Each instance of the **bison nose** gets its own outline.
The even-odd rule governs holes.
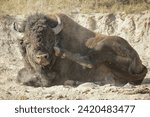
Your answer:
[[[40,65],[45,66],[49,64],[50,63],[49,60],[49,55],[47,54],[38,54],[34,57],[36,57],[35,62]]]

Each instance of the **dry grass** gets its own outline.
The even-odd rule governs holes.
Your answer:
[[[55,12],[62,12],[67,13],[79,11],[84,13],[99,12],[103,12],[101,13],[108,12],[120,12],[133,13],[146,10],[150,10],[150,4],[147,4],[143,1],[145,0],[128,0],[131,1],[127,4],[125,4],[118,2],[116,1],[118,0],[0,0],[0,14],[29,14],[35,12],[44,12],[48,13]]]

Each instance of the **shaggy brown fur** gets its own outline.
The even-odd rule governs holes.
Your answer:
[[[36,14],[29,17],[25,22],[25,28],[24,33],[25,35],[21,43],[21,48],[27,67],[19,72],[18,77],[18,81],[22,83],[27,85],[38,86],[49,86],[63,84],[78,84],[72,81],[83,83],[81,82],[98,82],[101,84],[105,84],[109,83],[117,85],[120,84],[124,84],[129,82],[135,84],[140,84],[144,78],[147,72],[146,67],[142,65],[142,63],[137,53],[125,40],[120,37],[114,36],[107,36],[95,33],[81,26],[75,22],[67,16],[63,14],[58,14],[63,24],[63,30],[59,34],[55,35],[52,29],[54,27],[57,25],[57,19],[53,15],[47,16],[40,14]],[[27,76],[27,81],[25,77],[25,73],[32,74]],[[55,52],[58,48],[58,54]],[[62,55],[64,56],[59,56],[59,54]],[[55,47],[59,47],[56,49]]]

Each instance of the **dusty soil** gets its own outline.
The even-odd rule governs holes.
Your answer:
[[[47,88],[44,87],[36,88],[24,86],[15,83],[11,81],[4,82],[6,83],[1,83],[0,86],[0,99],[17,99],[21,100],[32,99],[41,99],[60,100],[64,100],[62,99],[68,100],[72,99],[72,100],[95,99],[100,99],[104,100],[109,99],[143,99],[141,100],[147,99],[145,100],[150,99],[150,85],[148,84],[143,84],[139,86],[129,86],[119,87],[107,85],[103,86],[96,85],[92,83],[85,83],[77,87],[62,86],[55,86]]]
[[[41,87],[37,88],[26,86],[16,83],[15,79],[18,72],[23,66],[22,58],[17,45],[16,36],[12,30],[11,31],[12,23],[12,22],[19,19],[20,17],[18,16],[14,17],[10,16],[6,16],[4,17],[0,17],[0,99],[17,99],[21,100],[32,99],[40,99],[57,100],[68,99],[66,100],[74,99],[78,100],[83,99],[142,99],[142,100],[146,99],[150,99],[150,75],[149,71],[145,79],[141,85],[137,86],[133,86],[128,84],[122,87],[118,87],[107,84],[103,86],[97,85],[93,83],[86,83],[82,84],[77,87],[63,86],[62,85],[49,87]],[[107,32],[107,34],[115,34],[119,35],[119,33],[115,32],[114,27],[115,26],[117,26],[117,22],[113,21],[111,17],[115,17],[108,14],[104,14],[102,18],[102,14],[96,15],[94,21],[96,23],[91,24],[91,22],[94,22],[89,19],[94,17],[92,16],[87,14],[85,15],[77,15],[73,17],[79,22],[79,23],[83,21],[83,25],[84,25],[90,29],[95,30],[95,31],[99,29],[99,32]],[[144,33],[142,38],[140,37],[141,39],[145,38],[146,41],[144,41],[140,42],[139,40],[132,43],[133,42],[135,38],[132,38],[133,39],[128,41],[136,48],[145,64],[148,68],[148,70],[149,70],[149,66],[150,58],[148,53],[149,53],[150,51],[149,47],[147,47],[145,51],[141,45],[139,49],[137,45],[141,44],[146,44],[148,45],[149,41],[147,41],[149,37],[149,27],[146,26],[145,30],[144,31],[146,30],[147,33]],[[127,39],[129,39],[134,35],[136,31],[137,26],[131,30],[132,24],[131,24],[130,20],[131,18],[134,22],[134,24],[136,24],[135,22],[139,22],[141,20],[135,21],[134,19],[135,15],[129,15],[125,16],[124,14],[119,16],[124,18],[126,22],[125,26],[120,25],[120,27],[125,27],[127,31],[134,31],[134,33],[130,32]],[[149,19],[145,20],[143,20],[145,16],[138,15],[137,17],[142,18],[142,20],[149,24],[150,24],[150,13],[146,14],[147,15]],[[103,21],[101,20],[106,20],[106,18],[109,19],[109,26],[108,24],[104,25],[105,24],[101,25],[101,29],[100,30],[99,23]],[[125,30],[121,30],[121,28],[117,28],[120,29],[121,34],[124,38],[124,34],[126,34]],[[85,25],[85,18],[87,18],[86,21],[91,21]],[[141,34],[139,29],[138,35],[139,34]],[[142,28],[140,23],[140,25],[138,26]],[[120,20],[121,24],[123,23]],[[127,30],[128,27],[130,30]],[[134,37],[136,37],[137,40],[137,35]],[[147,53],[143,53],[145,52],[149,52]],[[116,21],[119,21],[119,17],[118,20]]]

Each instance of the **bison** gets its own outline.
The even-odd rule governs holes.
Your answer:
[[[23,84],[36,87],[43,86],[47,87],[48,86],[58,85],[65,84],[75,85],[86,82],[94,82],[102,85],[108,83],[116,85],[123,85],[129,82],[136,85],[141,84],[147,72],[147,68],[143,65],[138,54],[129,44],[126,40],[118,36],[109,36],[95,33],[83,27],[64,14],[50,15],[39,14],[35,14],[30,16],[22,23],[14,22],[13,27],[16,33],[23,36],[19,41],[20,48],[24,61],[25,67],[18,72],[17,81]]]

